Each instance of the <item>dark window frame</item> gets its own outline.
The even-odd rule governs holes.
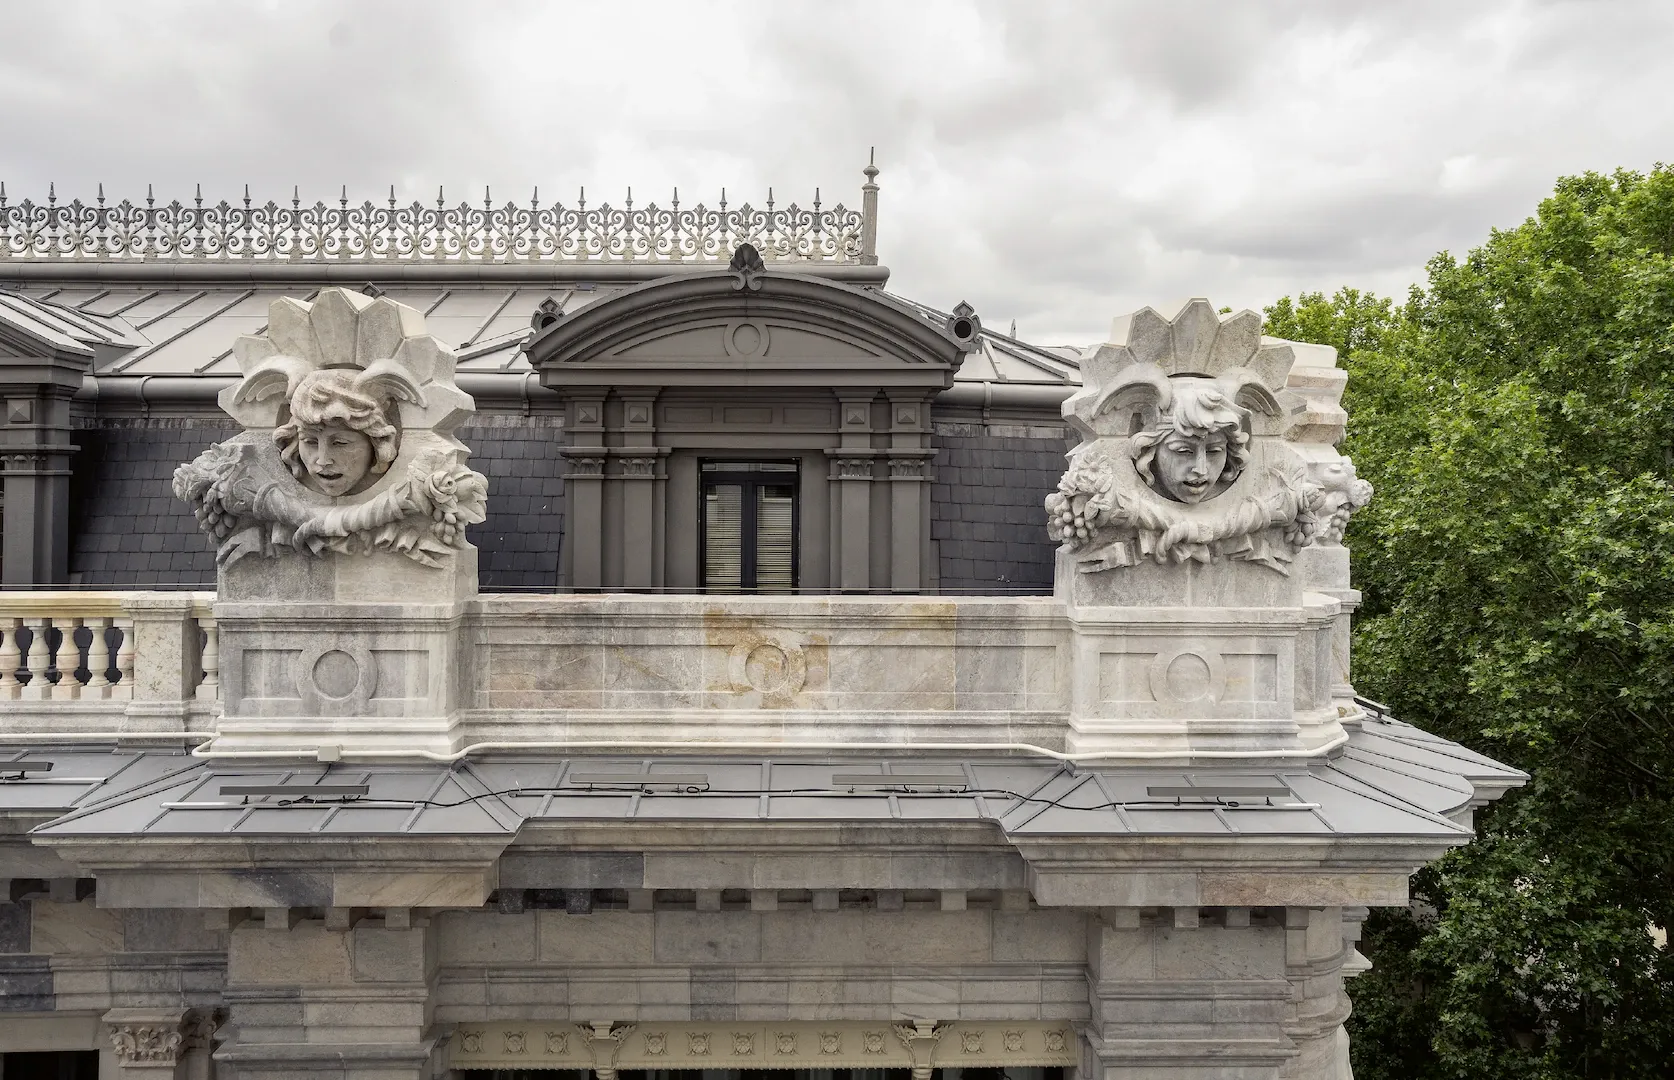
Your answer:
[[[712,485],[737,485],[741,487],[740,526],[740,584],[736,595],[761,595],[757,579],[757,488],[765,486],[791,486],[791,587],[788,596],[800,593],[801,504],[802,494],[800,461],[768,458],[757,462],[730,457],[706,459],[699,461],[698,524],[698,587],[703,594],[712,592],[708,583],[708,494]],[[751,464],[759,468],[718,470],[711,467],[722,462],[731,465]],[[716,595],[734,594],[715,590]]]

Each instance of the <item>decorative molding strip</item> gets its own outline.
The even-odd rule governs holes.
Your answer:
[[[397,205],[392,187],[387,205],[350,205],[345,191],[335,207],[322,202],[304,206],[295,192],[288,207],[274,201],[254,205],[247,190],[240,206],[224,201],[205,205],[200,189],[190,205],[175,200],[159,206],[149,190],[143,204],[127,201],[107,205],[101,186],[95,203],[59,203],[52,188],[46,202],[8,203],[0,184],[0,261],[54,259],[98,261],[150,261],[569,262],[573,261],[727,263],[741,244],[750,244],[766,261],[875,262],[875,253],[862,249],[868,236],[862,211],[822,207],[817,190],[812,208],[776,207],[770,190],[765,209],[727,206],[724,190],[718,208],[680,206],[677,189],[669,207],[634,206],[631,189],[623,207],[588,206],[584,190],[574,206],[540,206],[538,189],[528,205],[494,204],[487,192],[481,205],[446,206],[440,191],[435,205]]]
[[[927,1078],[934,1067],[1075,1066],[1079,1047],[1072,1026],[1066,1022],[1014,1021],[894,1024],[847,1021],[751,1021],[700,1023],[578,1024],[550,1022],[461,1023],[449,1047],[449,1066],[461,1069],[523,1068],[544,1069],[647,1070],[720,1068],[747,1069],[903,1068]]]

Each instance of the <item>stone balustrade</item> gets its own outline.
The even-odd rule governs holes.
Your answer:
[[[217,631],[212,593],[164,592],[21,591],[0,594],[0,732],[48,732],[109,731],[118,719],[118,730],[139,732],[189,729],[188,715],[212,713],[218,706],[220,689]]]
[[[452,751],[481,743],[602,748],[613,746],[1034,746],[1085,753],[1074,737],[1091,714],[1114,754],[1317,753],[1342,736],[1338,719],[1353,712],[1330,648],[1340,602],[1312,591],[1294,611],[1223,642],[1195,621],[1142,608],[1086,620],[1052,597],[485,595],[466,600],[444,624],[413,630],[415,613],[399,605],[370,605],[346,623],[340,613],[302,612],[277,621],[268,607],[182,592],[0,594],[0,733],[215,732],[218,750]],[[389,637],[363,647],[344,633],[370,621]]]

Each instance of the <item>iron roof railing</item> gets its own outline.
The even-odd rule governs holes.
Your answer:
[[[59,202],[51,185],[46,202],[9,202],[0,182],[0,262],[28,260],[97,261],[334,262],[608,262],[725,263],[739,244],[752,243],[766,260],[875,264],[876,169],[869,166],[861,210],[823,206],[816,188],[812,209],[776,205],[770,188],[765,208],[728,205],[724,189],[718,207],[682,206],[676,189],[669,207],[634,204],[631,187],[623,206],[587,205],[584,188],[574,205],[541,205],[537,188],[528,205],[495,204],[487,190],[481,204],[448,206],[440,189],[434,206],[397,204],[393,187],[386,205],[350,203],[345,187],[335,206],[320,201],[306,206],[295,189],[289,203],[253,203],[247,185],[242,201],[205,203],[200,186],[191,202],[158,203],[149,188],[144,202],[107,203],[101,184],[95,202]]]

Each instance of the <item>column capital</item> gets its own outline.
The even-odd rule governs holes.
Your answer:
[[[164,1069],[172,1071],[180,1062],[187,1043],[186,1023],[189,1012],[184,1008],[119,1008],[108,1011],[101,1018],[108,1028],[108,1035],[123,1075],[130,1075],[129,1070],[145,1069],[148,1075],[161,1076]]]

